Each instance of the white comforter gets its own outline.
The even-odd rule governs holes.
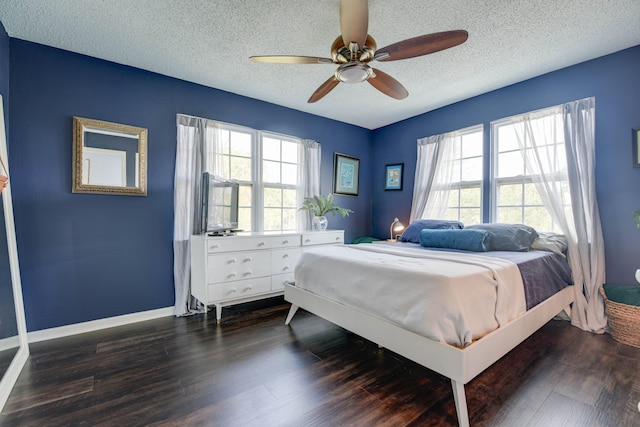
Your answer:
[[[522,279],[517,265],[509,261],[477,255],[403,247],[399,244],[383,245],[362,244],[354,245],[321,247],[305,251],[296,266],[295,275],[296,286],[327,298],[381,317],[416,333],[432,339],[462,347],[516,318],[525,312],[526,308]]]

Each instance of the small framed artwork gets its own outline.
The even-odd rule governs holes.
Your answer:
[[[633,128],[632,131],[632,138],[633,168],[640,168],[640,128]]]
[[[358,158],[334,152],[334,160],[333,193],[339,195],[358,196],[359,176],[359,160]]]
[[[402,190],[403,184],[403,170],[404,163],[387,165],[386,164],[385,171],[385,191],[392,190]]]

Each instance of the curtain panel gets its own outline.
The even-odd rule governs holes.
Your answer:
[[[595,98],[588,98],[548,109],[512,118],[519,146],[529,172],[545,206],[559,225],[568,242],[568,261],[571,268],[574,285],[575,301],[571,311],[571,321],[573,325],[587,331],[602,333],[606,326],[603,301],[598,291],[605,279],[604,245],[595,189]],[[556,137],[553,117],[562,114],[567,171],[558,170],[558,164],[554,161],[556,153],[549,152]],[[566,173],[568,188],[557,178],[559,173]],[[564,205],[571,204],[571,213],[567,215]]]

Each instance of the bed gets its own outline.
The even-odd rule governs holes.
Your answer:
[[[313,249],[303,254],[296,268],[295,283],[285,284],[284,299],[292,304],[284,324],[290,324],[298,308],[302,308],[447,377],[451,380],[459,426],[469,426],[464,385],[532,334],[573,302],[573,288],[570,284],[570,272],[563,256],[553,252],[534,250],[521,252],[493,251],[483,253],[422,247],[414,243],[391,243],[387,244],[365,244]],[[366,294],[375,298],[359,298]],[[434,303],[424,302],[435,297]]]

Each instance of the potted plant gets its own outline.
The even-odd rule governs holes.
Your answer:
[[[638,228],[640,229],[640,210],[638,210],[633,213],[634,220]]]
[[[312,213],[313,217],[312,222],[312,229],[316,231],[327,230],[328,222],[326,215],[330,213],[334,216],[338,213],[345,217],[352,213],[352,210],[340,207],[333,202],[333,193],[325,196],[316,196],[305,198],[300,210],[306,210]]]

